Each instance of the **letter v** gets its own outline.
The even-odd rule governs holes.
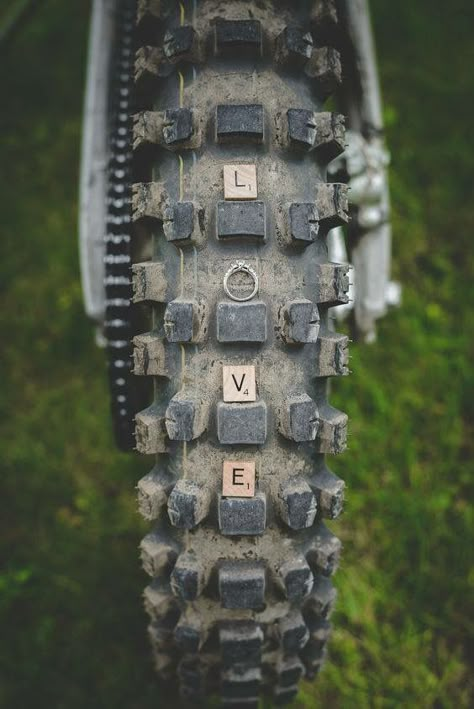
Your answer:
[[[246,376],[244,372],[241,379],[240,385],[238,384],[234,374],[232,374],[232,377],[233,379],[238,392],[240,392],[242,388],[245,377]]]

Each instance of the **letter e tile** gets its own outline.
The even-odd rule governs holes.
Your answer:
[[[223,496],[234,497],[253,497],[255,493],[255,461],[231,461],[225,460],[223,464],[223,481],[222,492]]]

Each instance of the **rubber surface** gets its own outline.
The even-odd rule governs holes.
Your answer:
[[[133,374],[148,385],[148,404],[136,417],[135,439],[138,452],[154,457],[151,472],[138,483],[140,512],[155,525],[141,544],[143,566],[152,579],[144,594],[156,669],[163,678],[179,675],[182,697],[193,699],[219,692],[225,705],[256,706],[261,693],[271,693],[276,704],[292,701],[301,675],[315,676],[324,658],[335,591],[328,577],[336,570],[342,545],[324,523],[342,511],[344,484],[326,468],[325,455],[341,453],[346,443],[347,416],[328,404],[328,377],[347,374],[347,338],[330,331],[327,309],[347,300],[348,266],[328,263],[325,237],[329,229],[348,220],[346,186],[325,183],[327,163],[344,149],[344,118],[323,109],[324,100],[340,80],[339,54],[323,43],[325,17],[333,20],[333,3],[217,1],[179,3],[144,0],[138,3],[133,132],[134,185],[132,190],[133,300],[148,319],[148,327],[134,339]],[[223,366],[255,367],[256,400],[223,400]],[[258,277],[258,295],[243,303],[228,298],[223,287],[224,275],[240,260]],[[224,165],[235,172],[230,189],[247,189],[239,166],[256,166],[257,199],[224,198]],[[234,274],[233,289],[242,296],[254,287],[249,271]],[[233,496],[242,479],[256,485],[253,494]],[[233,477],[222,495],[225,464]]]

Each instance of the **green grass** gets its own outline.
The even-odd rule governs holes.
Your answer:
[[[347,508],[343,519],[333,525],[344,541],[346,554],[336,580],[340,593],[329,663],[315,685],[305,685],[298,707],[469,707],[474,701],[469,672],[473,651],[474,594],[472,489],[473,485],[472,361],[469,357],[473,305],[471,240],[474,230],[472,125],[473,10],[470,2],[372,0],[392,161],[395,273],[404,286],[404,306],[380,324],[378,345],[352,348],[354,377],[336,383],[333,402],[352,417],[350,448],[332,467],[348,481]],[[169,697],[158,692],[145,637],[140,595],[145,579],[139,568],[136,547],[145,528],[136,514],[133,487],[146,468],[141,460],[116,453],[111,440],[103,353],[94,348],[92,329],[82,314],[76,239],[77,179],[88,2],[48,0],[2,60],[1,189],[2,386],[1,503],[1,707],[107,708],[142,709],[169,705]]]

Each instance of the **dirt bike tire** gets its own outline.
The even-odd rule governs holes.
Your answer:
[[[337,18],[333,2],[226,1],[175,2],[139,0],[135,13],[134,114],[130,123],[132,300],[149,326],[133,338],[133,374],[148,391],[148,405],[135,416],[135,448],[153,461],[151,471],[138,482],[139,512],[154,525],[141,544],[142,565],[151,578],[144,595],[156,671],[165,680],[178,676],[182,699],[200,701],[217,694],[225,706],[257,706],[262,695],[281,705],[295,698],[300,677],[314,678],[324,661],[336,592],[330,579],[338,564],[342,544],[326,524],[342,511],[345,484],[327,468],[326,455],[339,454],[346,446],[347,416],[329,405],[329,378],[348,374],[347,337],[332,332],[328,309],[347,300],[348,266],[328,262],[326,236],[330,229],[347,221],[347,186],[326,182],[326,164],[344,150],[344,118],[323,109],[325,100],[342,80],[338,51],[324,44],[325,31],[331,38]]]

